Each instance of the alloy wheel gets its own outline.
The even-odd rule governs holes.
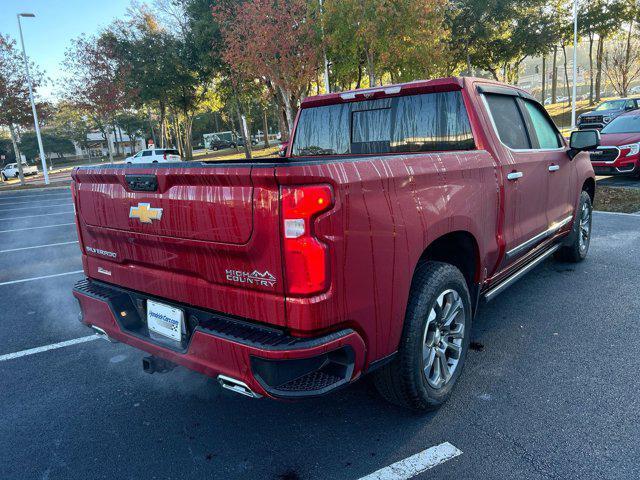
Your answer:
[[[579,247],[581,252],[583,252],[588,248],[590,240],[591,227],[592,213],[590,206],[588,202],[583,202],[580,214],[579,225]]]
[[[437,298],[429,313],[423,336],[423,370],[425,378],[432,388],[439,389],[446,385],[454,374],[459,363],[462,352],[465,332],[465,321],[466,317],[464,304],[458,292],[449,288],[441,293]]]

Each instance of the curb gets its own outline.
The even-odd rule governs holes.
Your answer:
[[[42,186],[44,187],[32,186],[25,187],[18,185],[14,188],[0,189],[0,195],[11,194],[22,191],[25,192],[36,190],[40,191],[55,190],[67,190],[70,188],[69,185],[55,186]]]

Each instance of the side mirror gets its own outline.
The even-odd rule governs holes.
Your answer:
[[[572,159],[581,151],[593,150],[600,146],[601,139],[600,138],[600,133],[598,130],[586,129],[584,130],[578,130],[571,133],[570,140],[570,148],[568,152],[570,158]]]

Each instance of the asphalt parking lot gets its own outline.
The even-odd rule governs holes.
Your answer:
[[[166,375],[142,373],[141,353],[125,345],[96,340],[77,320],[78,309],[70,289],[83,276],[68,189],[0,193],[0,479],[202,479],[357,479],[448,441],[458,454],[414,478],[477,479],[633,479],[640,478],[640,401],[640,345],[638,279],[640,268],[640,216],[596,213],[590,256],[579,266],[548,261],[483,309],[473,325],[473,346],[461,381],[448,404],[436,412],[421,416],[390,406],[380,399],[366,380],[325,398],[292,403],[248,399],[220,389],[215,381],[180,368]],[[375,478],[398,479],[385,470]]]

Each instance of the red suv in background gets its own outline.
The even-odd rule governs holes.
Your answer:
[[[601,146],[591,152],[591,161],[596,175],[620,175],[625,174],[640,175],[640,111],[632,111],[616,118],[601,131]]]

